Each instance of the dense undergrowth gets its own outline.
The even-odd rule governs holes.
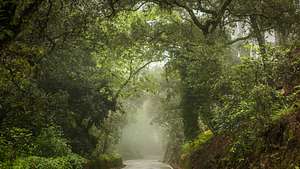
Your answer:
[[[188,169],[205,169],[210,168],[231,169],[235,168],[240,169],[257,169],[261,168],[268,169],[297,169],[300,165],[300,118],[300,108],[295,104],[292,108],[276,119],[270,125],[265,127],[261,132],[257,133],[251,137],[239,137],[241,133],[230,135],[222,133],[213,136],[205,134],[208,132],[200,134],[198,138],[192,142],[184,145],[182,152],[181,163],[181,168]]]

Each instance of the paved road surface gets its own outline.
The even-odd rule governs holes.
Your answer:
[[[157,160],[127,160],[129,161],[125,161],[125,163],[126,167],[123,169],[172,169],[169,165],[162,163]]]

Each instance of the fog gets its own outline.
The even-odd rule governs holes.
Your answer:
[[[139,100],[136,110],[137,111],[129,112],[127,116],[128,122],[126,126],[124,127],[119,146],[119,151],[125,160],[132,159],[161,159],[164,152],[163,147],[162,134],[160,128],[154,123],[152,121],[156,113],[157,108],[155,104],[151,100],[150,98],[145,98]]]

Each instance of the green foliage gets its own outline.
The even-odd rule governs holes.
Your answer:
[[[63,156],[64,157],[47,158],[35,156],[31,156],[24,158],[17,159],[13,164],[12,167],[12,169],[82,169],[84,166],[86,162],[86,160],[78,155],[72,154],[71,155]]]
[[[67,141],[63,136],[60,129],[58,128],[56,128],[51,126],[51,127],[41,129],[40,134],[36,137],[34,142],[35,146],[35,150],[34,154],[38,156],[47,157],[55,157],[64,156],[70,154],[71,152],[70,146],[69,146]]]
[[[212,111],[216,111],[219,117],[216,119],[220,130],[224,130],[231,129],[250,126],[258,126],[254,128],[264,127],[270,123],[272,115],[282,109],[291,105],[291,99],[283,96],[281,92],[277,89],[278,81],[274,80],[278,75],[274,74],[274,69],[276,69],[278,65],[275,59],[276,55],[270,50],[270,55],[263,60],[260,58],[243,57],[240,63],[233,66],[232,71],[226,73],[227,78],[221,80],[219,85],[222,86],[226,85],[227,91],[216,90],[223,93],[219,98],[221,104],[217,104]],[[264,62],[264,64],[260,63]]]
[[[17,157],[22,156],[20,157],[25,156],[32,153],[33,149],[34,149],[32,133],[28,130],[26,129],[13,127],[7,131],[2,133],[1,134],[0,140],[1,144],[0,145],[1,149],[0,154],[0,159],[1,161],[6,160],[13,160]]]
[[[121,156],[117,154],[103,154],[101,155],[92,161],[92,168],[108,169],[113,168],[118,168],[123,166],[123,164]]]

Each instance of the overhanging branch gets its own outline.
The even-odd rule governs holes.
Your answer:
[[[145,63],[145,64],[135,70],[136,71],[131,71],[129,76],[120,87],[117,91],[114,97],[113,98],[114,101],[116,101],[119,97],[121,93],[128,84],[132,79],[133,78],[142,70],[152,63],[162,61],[160,60],[156,60],[154,61],[152,60]]]
[[[231,45],[239,41],[243,41],[248,39],[252,37],[254,35],[251,33],[246,36],[240,37],[239,37],[226,43],[226,45]]]

